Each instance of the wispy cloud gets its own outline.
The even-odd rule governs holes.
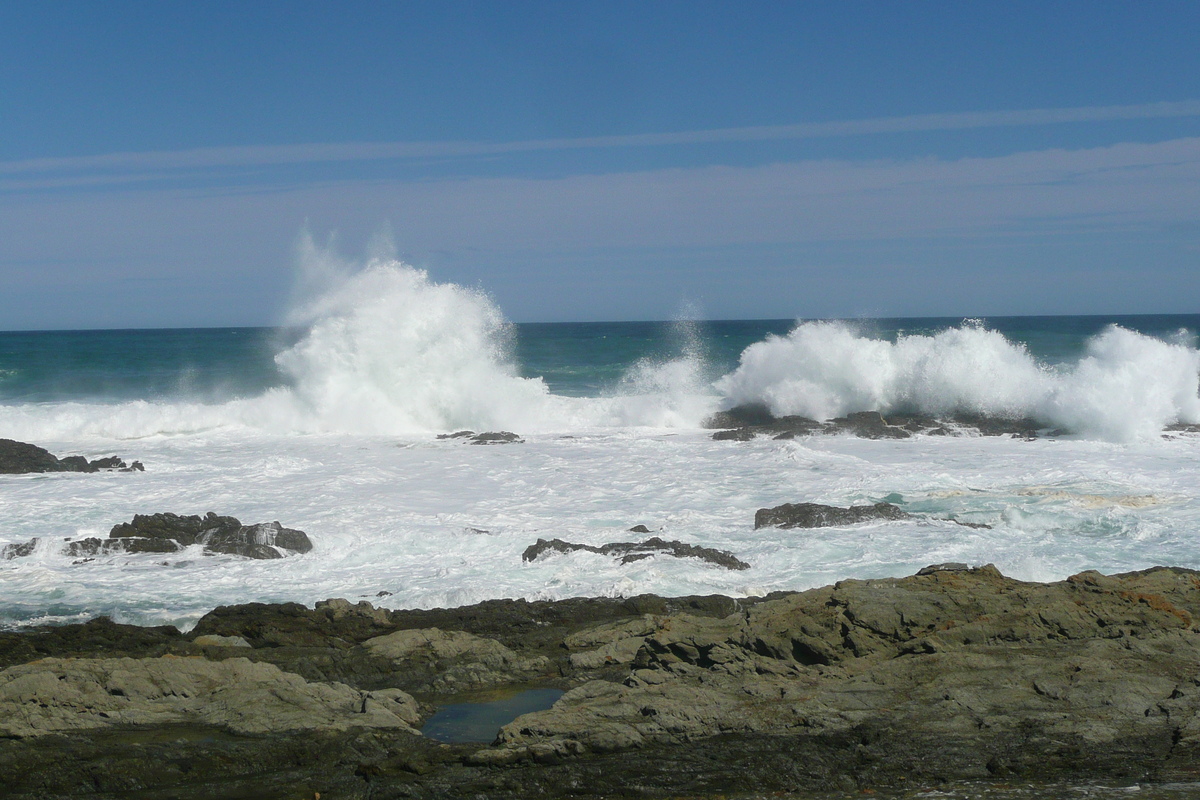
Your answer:
[[[0,162],[0,175],[25,178],[0,182],[0,189],[11,191],[149,180],[184,171],[230,169],[287,165],[388,160],[457,159],[530,152],[612,148],[665,147],[681,145],[848,137],[913,132],[925,132],[1200,116],[1200,99],[1132,105],[927,114],[897,117],[615,136],[545,139],[503,142],[451,141],[309,144],[202,148],[178,151],[126,152],[88,156]]]
[[[481,176],[443,180],[350,180],[279,187],[272,191],[206,191],[162,186],[149,190],[0,196],[0,325],[36,327],[67,286],[80,298],[71,325],[115,324],[96,309],[122,309],[119,324],[234,324],[269,321],[290,280],[287,255],[297,230],[308,221],[319,234],[336,228],[351,242],[363,240],[383,221],[393,222],[402,253],[456,281],[487,286],[519,318],[652,318],[676,284],[718,301],[709,311],[725,315],[879,313],[1050,313],[1095,311],[1101,300],[1120,311],[1177,309],[1198,291],[1194,251],[1183,251],[1200,213],[1200,136],[1169,141],[955,159],[812,160],[747,166],[707,166],[545,177]],[[985,257],[997,262],[992,283],[976,285],[963,278]],[[903,252],[916,267],[898,273]]]

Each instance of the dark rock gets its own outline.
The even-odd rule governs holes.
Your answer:
[[[150,515],[135,515],[131,522],[117,524],[110,531],[109,538],[137,537],[169,539],[184,547],[196,544],[201,533],[205,532],[220,533],[233,533],[241,528],[241,522],[230,516],[220,516],[210,511],[203,518],[195,515],[183,516],[172,513],[158,513]]]
[[[953,415],[950,422],[960,426],[976,430],[980,435],[989,436],[1013,435],[1030,440],[1037,438],[1038,430],[1047,426],[1034,419],[996,416],[988,416],[964,412],[960,412]]]
[[[27,542],[10,544],[0,547],[0,560],[6,560],[21,557],[25,557],[31,555],[35,550],[38,539],[34,538]]]
[[[854,506],[843,508],[813,503],[784,504],[776,507],[759,509],[755,515],[755,529],[766,527],[793,528],[814,528],[849,525],[876,520],[907,520],[915,517],[890,503],[882,502],[867,506]]]
[[[885,438],[898,439],[909,438],[913,434],[908,430],[900,426],[889,425],[880,413],[872,411],[853,413],[841,418],[836,418],[830,421],[827,428],[827,432],[834,433],[850,433],[861,438],[874,439],[881,439]]]
[[[751,403],[714,414],[705,420],[704,427],[723,428],[712,435],[713,440],[748,441],[760,435],[782,440],[816,434],[847,434],[870,439],[904,439],[916,434],[933,435],[958,435],[972,431],[985,436],[1010,435],[1028,440],[1036,439],[1043,425],[1037,419],[982,415],[964,412],[955,413],[944,420],[926,415],[898,412],[885,415],[878,411],[860,411],[822,422],[799,416],[775,417],[764,403]],[[1165,430],[1187,430],[1187,426],[1170,426]],[[1065,435],[1063,430],[1055,430],[1047,434],[1052,436]]]
[[[517,443],[524,443],[524,440],[514,433],[506,431],[501,431],[497,432],[487,432],[481,433],[468,437],[468,441],[474,445],[487,445]]]
[[[68,456],[59,460],[60,471],[85,472],[93,472],[98,471],[98,468],[92,468],[87,459],[82,456]]]
[[[34,473],[63,471],[64,469],[57,458],[46,450],[34,445],[7,439],[0,439],[0,474],[11,474]]]
[[[228,554],[258,559],[274,559],[297,553],[306,553],[312,550],[312,543],[304,532],[283,527],[277,522],[243,526],[237,518],[209,513],[204,517],[161,513],[150,515],[135,515],[132,521],[114,526],[106,540],[93,537],[67,542],[62,551],[66,556],[77,557],[131,553],[173,553],[193,545],[203,545],[205,555]]]
[[[468,430],[464,430],[446,434],[439,434],[436,438],[440,440],[463,439],[474,445],[482,445],[520,443],[525,442],[517,434],[506,431],[493,431],[478,433]]]
[[[754,430],[748,427],[729,430],[721,430],[712,434],[712,439],[718,441],[750,441],[757,437]]]
[[[105,469],[116,469],[127,468],[126,463],[115,455],[105,458],[92,461],[88,465],[90,469],[98,470]]]
[[[182,549],[179,543],[167,538],[154,538],[134,536],[105,539],[91,537],[67,542],[61,552],[70,557],[91,557],[102,555],[149,553],[174,553]]]
[[[964,572],[970,570],[967,564],[959,562],[947,562],[939,564],[930,565],[920,569],[916,574],[919,576],[929,575],[940,572]]]
[[[703,426],[707,428],[733,428],[768,425],[776,421],[776,418],[765,403],[750,403],[737,406],[727,410],[717,412],[704,420]]]
[[[203,532],[197,536],[197,541],[205,546],[205,553],[225,553],[259,559],[269,559],[285,557],[287,551],[295,553],[306,553],[312,550],[312,545],[306,534],[298,530],[283,528],[278,521],[248,526],[241,526],[236,530],[211,529]]]
[[[639,524],[630,528],[628,532],[643,533],[650,533],[650,531],[645,525]]]
[[[608,543],[599,547],[568,542],[558,539],[547,540],[540,539],[524,551],[522,557],[523,561],[532,561],[548,551],[567,553],[581,550],[606,555],[622,555],[621,563],[629,563],[657,554],[696,558],[733,570],[749,569],[750,565],[738,559],[729,552],[687,544],[675,540],[667,541],[655,536],[641,543],[629,542]]]
[[[125,462],[115,456],[95,460],[90,462],[82,456],[69,456],[59,459],[44,449],[31,444],[0,438],[0,474],[13,474],[59,472],[79,472],[92,473],[104,470],[117,470],[128,471],[135,468],[125,466]],[[134,462],[138,470],[143,469],[139,462]]]
[[[123,655],[134,657],[157,657],[171,651],[171,646],[185,641],[179,631],[173,626],[142,627],[115,623],[108,617],[98,617],[86,623],[35,627],[16,632],[0,631],[0,669],[46,657],[89,657]]]

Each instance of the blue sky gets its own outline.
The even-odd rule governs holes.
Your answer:
[[[399,256],[440,280],[482,287],[516,321],[664,319],[688,304],[710,318],[1198,312],[1200,268],[1200,5],[1193,2],[951,3],[335,3],[0,2],[0,329],[274,324],[282,318],[294,277],[296,242],[306,231],[354,258],[382,231],[389,231]]]

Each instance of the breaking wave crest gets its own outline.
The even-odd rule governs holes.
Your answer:
[[[679,358],[635,364],[613,395],[601,398],[570,398],[551,395],[543,379],[521,377],[510,356],[513,327],[483,291],[431,281],[425,272],[388,257],[376,257],[357,269],[305,240],[301,252],[302,284],[309,288],[288,314],[288,322],[306,330],[297,343],[277,353],[275,361],[288,382],[259,396],[218,403],[138,401],[103,405],[73,402],[0,407],[0,423],[7,435],[39,440],[60,440],[94,437],[123,439],[163,434],[187,434],[226,428],[246,428],[271,433],[402,434],[463,429],[535,432],[614,426],[693,427],[716,406],[696,333],[681,335]]]
[[[823,420],[856,411],[909,412],[937,415],[965,412],[1004,417],[1031,417],[1049,425],[1100,439],[1126,441],[1158,435],[1166,424],[1200,422],[1200,351],[1184,340],[1169,342],[1112,325],[1088,341],[1085,355],[1074,364],[1050,366],[1038,362],[1023,346],[973,321],[932,335],[902,335],[894,342],[862,336],[849,324],[838,322],[809,322],[798,325],[786,336],[772,336],[745,349],[736,370],[715,383],[728,405],[762,401],[777,415],[801,415]]]
[[[522,377],[511,355],[514,328],[483,291],[431,280],[427,274],[384,254],[353,266],[306,240],[302,243],[300,293],[287,320],[304,333],[274,358],[286,381],[260,395],[213,403],[184,401],[101,403],[69,402],[0,406],[0,430],[6,436],[35,441],[63,441],[90,438],[121,439],[241,428],[273,434],[339,433],[397,435],[471,429],[535,433],[618,427],[695,428],[715,409],[751,402],[765,403],[773,413],[826,419],[857,411],[905,412],[939,416],[962,412],[1003,417],[1026,417],[1093,438],[1122,441],[1157,436],[1168,423],[1200,423],[1200,350],[1182,336],[1168,342],[1113,325],[1091,339],[1083,356],[1073,363],[1050,366],[1038,361],[1024,346],[974,321],[930,335],[900,335],[894,342],[864,335],[847,322],[801,322],[786,336],[771,336],[744,349],[735,370],[718,378],[707,354],[703,327],[690,319],[678,319],[672,327],[673,354],[636,361],[610,392],[601,397],[565,397],[552,394],[541,378]]]

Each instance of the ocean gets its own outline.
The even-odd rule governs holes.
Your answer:
[[[441,283],[397,262],[379,261],[329,280],[297,303],[279,328],[0,332],[0,437],[34,443],[59,455],[118,456],[145,464],[145,472],[0,476],[0,545],[39,540],[33,555],[0,561],[0,627],[81,621],[103,613],[125,623],[190,625],[217,604],[349,598],[396,609],[456,606],[491,598],[711,594],[748,595],[818,586],[845,578],[901,576],[939,562],[994,563],[1006,576],[1052,581],[1089,568],[1111,573],[1163,564],[1200,568],[1200,435],[1165,427],[1200,422],[1200,315],[820,320],[776,320],[513,324],[482,290]],[[267,561],[182,553],[103,556],[84,562],[60,554],[63,539],[101,535],[137,514],[210,512],[302,529],[315,544],[309,554]],[[714,441],[702,422],[714,411],[749,402],[765,403],[773,412],[825,419],[861,410],[1035,417],[1049,433],[1034,440],[964,434],[883,441],[823,434],[789,440]],[[637,524],[665,538],[730,551],[751,568],[735,572],[697,559],[657,556],[625,564],[598,553],[576,552],[523,561],[522,552],[541,537],[592,545],[646,538],[628,530]],[[848,506],[887,500],[921,518],[809,531],[752,528],[756,509],[796,501]],[[521,443],[480,446],[436,436],[458,430],[515,432]],[[990,525],[966,528],[945,518]]]

